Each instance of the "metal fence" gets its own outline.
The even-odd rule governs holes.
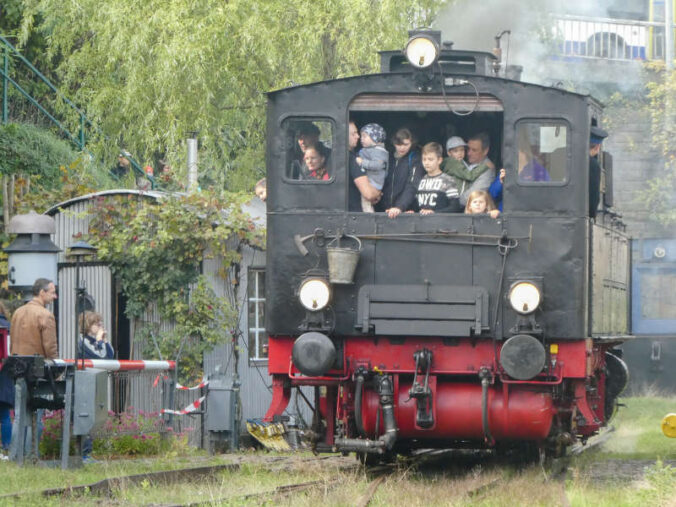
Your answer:
[[[206,389],[176,390],[173,381],[173,372],[168,370],[133,370],[129,371],[117,370],[108,370],[108,395],[107,406],[109,413],[110,423],[92,434],[96,437],[106,437],[114,426],[114,434],[142,434],[149,431],[163,433],[183,433],[187,435],[189,445],[199,447],[202,443],[202,412],[200,407],[191,414],[179,415],[161,414],[162,409],[179,411],[192,405],[206,394]],[[125,415],[130,424],[120,424]]]
[[[557,43],[560,54],[567,57],[598,58],[614,60],[657,60],[664,59],[665,53],[665,25],[661,22],[653,22],[604,18],[592,18],[580,16],[567,15],[556,18],[553,37]]]

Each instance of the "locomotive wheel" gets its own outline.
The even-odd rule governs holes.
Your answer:
[[[391,451],[389,451],[382,455],[372,453],[356,452],[356,458],[363,466],[368,467],[377,466],[383,464],[391,463],[395,461],[397,454]]]
[[[509,442],[498,442],[495,446],[495,452],[499,459],[511,464],[535,463],[542,460],[541,446],[537,442],[527,441],[511,441]]]
[[[611,352],[605,352],[606,390],[604,412],[606,423],[615,415],[617,409],[617,398],[624,390],[628,382],[629,374],[627,366],[621,358]]]

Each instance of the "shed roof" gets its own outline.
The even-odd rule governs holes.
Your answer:
[[[49,208],[45,213],[47,215],[53,216],[61,209],[68,208],[78,203],[103,196],[124,195],[137,195],[157,200],[176,194],[158,191],[145,191],[133,189],[111,189],[87,194],[70,199],[57,204]]]
[[[136,195],[149,198],[155,200],[159,200],[173,196],[186,195],[181,193],[172,193],[157,191],[144,191],[133,189],[113,189],[87,194],[70,199],[57,204],[49,208],[44,214],[54,217],[60,210],[68,208],[78,203],[85,202],[92,199],[103,196],[128,195]],[[250,216],[258,227],[266,227],[266,204],[257,197],[254,197],[242,206],[242,210]]]

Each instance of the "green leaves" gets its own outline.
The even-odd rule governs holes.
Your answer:
[[[222,260],[222,265],[226,267],[239,259],[238,247],[243,242],[260,246],[264,240],[263,231],[252,229],[250,218],[240,211],[242,201],[250,197],[243,195],[231,195],[226,199],[219,199],[214,194],[204,193],[196,195],[164,198],[160,203],[141,196],[109,196],[100,198],[93,207],[90,225],[90,239],[98,248],[98,258],[108,264],[127,298],[126,314],[131,318],[140,317],[154,302],[163,320],[174,323],[174,329],[165,333],[151,326],[136,337],[145,342],[147,357],[156,357],[155,342],[150,335],[154,334],[164,358],[175,358],[178,350],[182,350],[179,364],[183,380],[200,378],[203,353],[232,338],[229,329],[237,328],[237,302],[232,298],[217,297],[206,277],[200,274],[201,261],[207,256],[213,256]],[[220,274],[227,278],[228,270],[224,269]],[[242,239],[233,242],[233,235]],[[226,279],[225,285],[231,285],[231,281]]]
[[[185,170],[185,140],[188,131],[200,131],[200,169],[205,183],[221,190],[248,190],[264,173],[265,92],[298,83],[303,83],[379,70],[377,50],[402,48],[409,28],[430,23],[443,0],[337,0],[317,2],[313,0],[268,0],[259,3],[248,0],[206,0],[186,3],[182,0],[120,0],[115,2],[43,0],[25,0],[23,36],[36,32],[46,37],[48,49],[67,94],[83,107],[108,138],[118,142],[142,160],[152,160],[159,154],[170,160],[174,169]],[[101,139],[92,149],[111,160],[117,143]]]
[[[653,176],[645,181],[643,188],[638,189],[636,193],[637,199],[648,212],[651,219],[662,225],[676,225],[676,149],[673,142],[676,132],[676,71],[667,71],[664,67],[663,62],[648,64],[645,69],[652,74],[652,80],[646,86],[646,94],[647,104],[634,100],[632,105],[633,115],[630,121],[635,121],[636,114],[649,115],[651,125],[649,139],[656,156],[661,156]],[[636,104],[642,107],[637,112]],[[641,146],[640,150],[645,150],[646,146]]]
[[[0,171],[4,174],[13,174],[40,175],[44,181],[56,181],[59,177],[59,166],[70,164],[78,158],[78,154],[71,148],[70,144],[61,140],[46,130],[29,125],[23,124],[10,123],[5,125],[0,125]]]

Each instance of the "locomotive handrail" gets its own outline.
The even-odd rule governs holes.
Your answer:
[[[315,376],[307,376],[300,374],[300,376],[294,374],[292,370],[294,370],[294,365],[292,360],[289,361],[288,377],[292,380],[298,380],[321,381],[337,381],[341,382],[350,379],[351,375],[350,373],[343,377],[337,377]]]
[[[325,235],[323,230],[316,230],[311,234],[304,236],[294,235],[294,242],[301,255],[305,256],[310,253],[304,244],[308,239],[321,238],[324,244],[318,244],[319,247],[323,247],[341,237],[348,237],[357,239],[361,247],[360,239],[371,240],[385,240],[407,242],[433,243],[451,245],[455,244],[462,245],[500,247],[508,249],[517,248],[520,239],[527,239],[532,242],[532,235],[526,236],[520,236],[509,238],[503,235],[491,235],[467,233],[462,233],[455,231],[447,231],[407,233],[364,234],[341,235]],[[468,238],[493,241],[473,241],[451,240],[455,238]],[[445,237],[449,240],[432,239],[436,237]],[[327,239],[331,240],[326,244]],[[507,241],[506,245],[503,241]]]
[[[507,248],[516,248],[518,245],[518,239],[509,239],[510,243],[507,245],[502,245],[499,240],[492,242],[461,241],[427,239],[423,238],[401,238],[391,237],[369,236],[358,236],[363,239],[380,239],[407,242],[432,243],[435,244],[458,245],[485,246],[489,246],[494,247],[499,246],[503,246]]]

